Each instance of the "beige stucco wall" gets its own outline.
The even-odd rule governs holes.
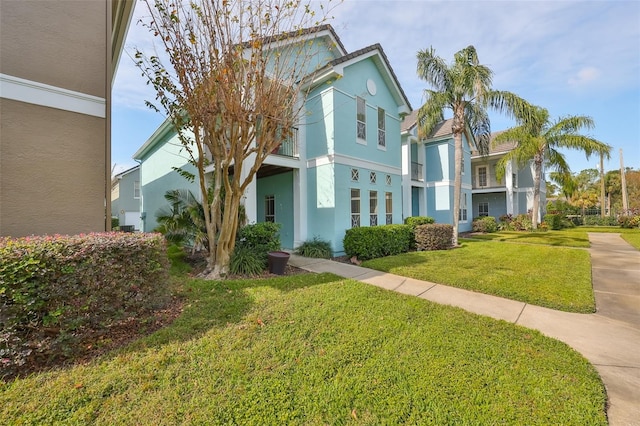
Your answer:
[[[107,30],[106,1],[100,0],[62,1],[0,0],[0,47],[1,51],[0,72],[13,76],[104,98],[106,93],[106,84]]]
[[[110,198],[110,94],[112,66],[111,61],[111,0],[0,0],[0,73],[10,76],[100,98],[105,100],[105,117],[67,111],[64,105],[53,107],[40,106],[37,99],[24,102],[0,97],[0,235],[21,236],[35,234],[73,234],[105,230],[105,213],[109,213],[104,201]]]
[[[104,230],[104,200],[105,176],[102,172],[105,168],[105,119],[4,99],[0,99],[0,114],[2,118],[2,136],[0,140],[0,235],[21,236],[35,234],[71,234]]]

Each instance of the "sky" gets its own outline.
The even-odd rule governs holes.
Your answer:
[[[595,128],[582,133],[612,146],[611,158],[603,163],[606,171],[620,168],[620,149],[623,149],[624,166],[640,169],[640,0],[578,1],[402,1],[346,0],[332,10],[331,24],[349,53],[379,42],[414,110],[422,106],[424,89],[429,87],[416,73],[416,53],[432,46],[438,56],[450,64],[456,52],[469,45],[475,46],[480,62],[493,70],[493,89],[513,92],[531,103],[548,109],[553,120],[570,115],[589,115],[595,122]],[[155,94],[131,59],[136,47],[146,52],[153,52],[153,36],[136,22],[145,15],[146,5],[137,3],[113,87],[112,104],[112,161],[117,172],[137,165],[131,157],[163,121],[165,117],[145,107],[145,100],[154,100]],[[599,157],[593,155],[588,161],[582,152],[562,150],[573,172],[599,167]],[[491,112],[491,131],[504,130],[514,125],[513,119]]]

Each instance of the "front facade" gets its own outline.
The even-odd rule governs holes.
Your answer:
[[[118,218],[120,229],[141,230],[140,209],[140,200],[141,196],[140,183],[140,166],[138,165],[115,175],[112,181],[111,196],[111,206],[112,218]]]
[[[321,59],[305,83],[309,94],[306,100],[305,111],[291,139],[283,143],[278,150],[268,157],[245,193],[244,204],[250,222],[274,221],[281,224],[282,248],[293,249],[306,240],[316,237],[331,242],[334,254],[343,254],[342,241],[346,230],[354,226],[365,226],[389,223],[402,223],[402,175],[400,131],[401,118],[412,110],[380,45],[374,45],[348,54],[331,26],[321,26],[303,34],[314,39],[314,46],[326,46],[326,50],[318,48],[317,57]],[[177,167],[195,171],[176,142],[177,137],[169,122],[165,122],[133,157],[141,162],[141,177],[143,230],[150,231],[156,226],[154,214],[164,204],[163,195],[166,190],[184,188],[199,194],[198,188],[171,169]]]
[[[0,4],[0,160],[0,236],[22,236],[36,234],[72,234],[110,229],[110,193],[111,189],[110,146],[110,96],[112,81],[133,9],[133,0],[116,0],[35,2],[2,0]]]
[[[434,218],[437,223],[444,223],[453,224],[453,202],[455,171],[455,149],[452,128],[452,118],[438,124],[427,138],[418,137],[417,110],[404,119],[402,126],[403,212],[403,218],[414,216],[429,216]],[[463,155],[462,178],[459,218],[459,232],[471,231],[473,217],[471,212],[472,194],[471,161],[471,150],[473,146],[463,134]]]
[[[506,154],[515,148],[516,144],[511,142],[496,146],[492,146],[488,155],[482,156],[477,152],[473,152],[471,158],[472,190],[472,199],[473,217],[494,216],[498,221],[501,216],[508,215],[516,216],[520,214],[532,214],[534,187],[534,167],[532,161],[522,168],[514,161],[508,163],[503,177],[499,179],[496,172],[496,164]],[[540,203],[538,213],[538,221],[542,220],[546,203],[546,187],[543,179],[540,189]]]

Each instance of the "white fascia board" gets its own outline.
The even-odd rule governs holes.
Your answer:
[[[106,100],[103,98],[54,86],[49,85],[4,74],[0,74],[0,98],[4,98],[36,105],[68,111],[102,118],[106,118]]]
[[[313,168],[324,165],[333,164],[338,164],[361,168],[391,174],[402,175],[402,168],[390,166],[370,161],[343,155],[337,154],[333,154],[314,158],[307,160],[307,168]]]

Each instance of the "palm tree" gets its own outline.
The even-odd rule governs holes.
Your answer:
[[[475,139],[476,147],[482,155],[488,153],[491,130],[487,107],[522,119],[530,110],[530,105],[524,100],[512,93],[503,91],[496,91],[491,88],[493,72],[487,67],[480,64],[474,46],[468,46],[455,54],[453,63],[448,66],[442,58],[435,55],[433,47],[418,52],[417,57],[418,61],[417,70],[419,77],[429,83],[433,88],[424,90],[425,104],[419,109],[418,116],[420,136],[425,137],[429,135],[438,123],[444,120],[444,109],[452,110],[453,116],[452,129],[455,149],[453,222],[454,230],[453,245],[458,246],[458,231],[461,191],[461,174],[463,157],[462,144],[462,134],[471,143],[471,133]]]
[[[533,160],[534,167],[534,187],[532,227],[537,229],[540,198],[540,186],[543,175],[542,171],[544,163],[558,172],[558,176],[570,174],[570,168],[564,156],[558,149],[564,148],[580,150],[586,154],[587,158],[594,153],[598,153],[609,158],[611,147],[606,144],[588,136],[578,133],[583,129],[591,129],[595,126],[593,120],[587,116],[568,116],[551,122],[548,110],[532,105],[532,110],[529,114],[518,119],[519,125],[499,134],[493,141],[494,146],[509,141],[517,141],[517,147],[502,158],[498,163],[496,168],[498,177],[503,176],[508,163],[515,160],[519,167]]]
[[[174,189],[166,191],[164,197],[169,202],[169,206],[160,208],[156,213],[156,219],[159,225],[154,231],[162,233],[169,242],[179,245],[188,244],[192,246],[194,250],[199,246],[208,250],[209,245],[205,225],[204,209],[201,203],[190,190],[182,189]]]

